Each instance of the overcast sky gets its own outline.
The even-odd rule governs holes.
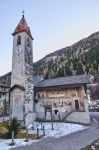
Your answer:
[[[12,65],[12,54],[13,38],[11,34],[12,33],[19,22],[22,16],[22,10],[25,10],[25,17],[30,28],[34,39],[33,44],[33,54],[34,62],[42,58],[49,53],[59,49],[73,44],[83,38],[88,36],[92,33],[99,31],[99,0],[0,0],[0,41],[1,39],[0,46],[0,76],[10,71],[11,71]]]

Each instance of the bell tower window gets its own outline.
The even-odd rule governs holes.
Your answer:
[[[21,37],[20,34],[17,38],[17,45],[21,45]]]

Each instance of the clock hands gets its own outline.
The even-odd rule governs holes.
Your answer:
[[[19,55],[22,51],[21,48],[19,48],[16,50],[18,57]]]

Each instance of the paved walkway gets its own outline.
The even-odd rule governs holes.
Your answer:
[[[65,136],[57,139],[52,138],[48,138],[42,139],[42,140],[38,142],[24,147],[25,146],[18,147],[14,149],[17,150],[79,150],[87,145],[91,143],[98,138],[99,138],[99,127],[98,127],[99,125],[98,124],[96,125],[97,124],[90,126],[90,128],[84,130],[79,132],[68,135]]]

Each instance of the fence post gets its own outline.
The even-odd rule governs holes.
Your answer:
[[[26,127],[26,138],[25,142],[28,142],[29,141],[28,136],[28,129]]]
[[[4,122],[4,116],[3,118],[3,124]]]
[[[45,127],[43,125],[43,134],[45,137]]]
[[[53,121],[52,123],[52,131],[53,129]]]
[[[34,124],[32,122],[32,128],[34,131]]]
[[[37,138],[39,138],[39,129],[37,127]]]
[[[41,124],[41,131],[43,129],[42,126],[42,121]]]
[[[11,145],[15,145],[14,138],[14,131],[12,131],[12,140],[10,144]]]

